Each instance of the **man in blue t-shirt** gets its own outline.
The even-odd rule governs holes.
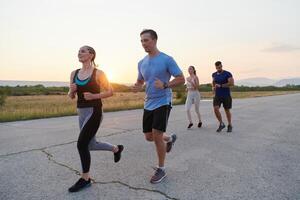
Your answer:
[[[232,100],[230,92],[230,87],[234,85],[234,81],[233,77],[231,73],[222,69],[222,63],[218,60],[215,64],[215,66],[217,71],[216,72],[212,74],[213,82],[212,80],[213,91],[215,94],[213,101],[214,111],[217,118],[220,123],[217,132],[221,132],[225,127],[225,124],[223,123],[221,114],[219,110],[222,103],[224,108],[228,122],[227,132],[232,132],[231,114],[230,110],[232,107]]]
[[[157,48],[157,36],[156,32],[150,29],[146,29],[140,33],[141,41],[143,47],[148,54],[138,64],[138,76],[137,81],[133,87],[134,92],[142,91],[144,83],[146,84],[145,90],[146,94],[144,106],[143,121],[143,130],[146,140],[155,143],[158,157],[158,166],[150,181],[152,183],[159,183],[166,175],[164,164],[166,152],[170,152],[173,145],[176,140],[176,134],[169,136],[165,134],[169,115],[171,110],[172,100],[172,93],[171,88],[184,83],[185,81],[183,74],[173,58],[161,52]],[[170,80],[171,76],[175,77],[171,82]]]

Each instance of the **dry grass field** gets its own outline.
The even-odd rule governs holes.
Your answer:
[[[42,118],[63,116],[74,115],[76,114],[76,100],[71,100],[65,95],[37,95],[35,96],[11,96],[7,97],[6,101],[4,106],[0,107],[0,122],[23,120],[32,119]],[[113,97],[103,100],[104,110],[105,112],[113,111],[135,109],[143,107],[144,93],[115,93]],[[233,98],[242,98],[257,97],[275,95],[280,95],[287,94],[296,93],[296,91],[269,91],[267,92],[233,92],[232,94]],[[210,92],[201,92],[202,98],[212,98],[213,94]],[[180,104],[184,101],[184,97],[180,99],[174,99],[173,104]],[[176,97],[176,94],[173,95]]]

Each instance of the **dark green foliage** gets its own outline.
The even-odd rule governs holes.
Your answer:
[[[299,91],[300,89],[300,85],[287,85],[283,87],[268,86],[262,87],[257,87],[239,86],[235,86],[230,89],[233,91],[239,92],[258,91]],[[199,91],[202,92],[207,92],[212,91],[212,85],[210,84],[201,84],[199,87]],[[180,86],[173,89],[174,92],[184,92],[185,90],[185,86]]]
[[[42,85],[36,85],[34,86],[18,86],[14,87],[6,86],[0,86],[1,101],[4,102],[6,96],[15,96],[38,95],[66,95],[69,89],[68,87],[45,87]],[[273,86],[261,87],[236,86],[232,87],[232,91],[240,92],[257,91],[300,91],[300,85],[287,85],[284,87],[277,87]],[[172,89],[177,95],[177,99],[181,99],[185,100],[186,92],[185,86],[181,85]],[[112,83],[113,89],[114,87],[114,92],[131,92],[130,86],[120,84]],[[198,87],[200,92],[207,92],[211,91],[211,84],[202,84]]]
[[[4,92],[0,90],[0,107],[4,105],[5,104],[6,94]]]
[[[0,86],[0,91],[3,92],[9,96],[17,96],[36,95],[55,95],[66,94],[68,91],[68,87],[45,87],[42,85],[37,85],[33,86],[18,86],[14,87],[6,86]]]

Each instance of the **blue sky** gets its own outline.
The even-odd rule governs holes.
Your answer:
[[[80,66],[77,57],[77,50],[84,45],[89,45],[95,47],[97,54],[96,61],[101,69],[105,71],[112,82],[129,83],[135,81],[137,72],[137,63],[145,54],[140,43],[139,32],[145,28],[151,28],[157,31],[159,37],[158,48],[162,51],[174,57],[178,64],[186,74],[189,65],[195,65],[201,82],[209,82],[214,68],[214,61],[221,60],[224,64],[224,68],[232,72],[236,79],[255,77],[266,77],[275,79],[300,76],[300,65],[298,61],[300,54],[300,15],[298,11],[300,7],[300,2],[296,0],[229,0],[225,1],[210,0],[160,1],[156,0],[150,1],[116,1],[88,0],[84,1],[58,0],[0,0],[0,22],[1,26],[0,39],[0,80],[68,81],[70,72]]]

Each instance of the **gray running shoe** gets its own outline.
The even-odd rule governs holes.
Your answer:
[[[159,168],[157,168],[154,174],[151,178],[150,182],[153,184],[155,184],[161,182],[166,176],[166,172],[163,170]]]
[[[176,134],[172,134],[171,136],[172,140],[173,141],[167,142],[166,147],[166,152],[169,153],[171,151],[172,147],[174,144],[177,138]]]

